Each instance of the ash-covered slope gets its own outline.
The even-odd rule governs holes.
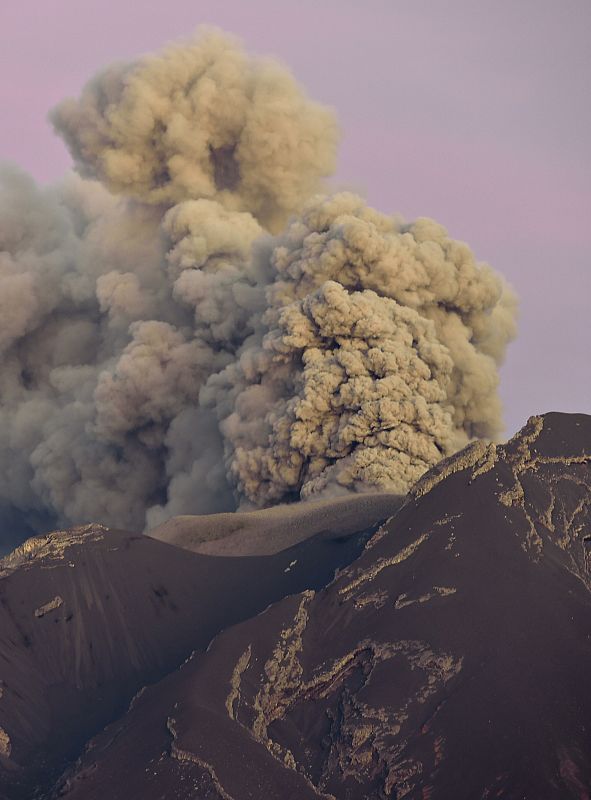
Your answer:
[[[369,493],[365,494],[349,494],[343,497],[274,506],[256,511],[212,514],[199,516],[185,515],[173,517],[149,532],[150,537],[193,551],[208,555],[272,555],[316,535],[330,539],[341,538],[366,529],[380,520],[385,520],[398,510],[405,497],[389,493]]]
[[[326,588],[287,597],[259,615],[217,636],[206,654],[198,654],[157,685],[147,689],[121,720],[97,737],[58,791],[69,800],[149,800],[158,798],[228,800],[405,798],[436,800],[589,798],[591,779],[591,640],[590,487],[591,417],[553,414],[533,419],[507,446],[476,444],[438,466],[421,480],[400,512],[369,543],[364,553]]]
[[[356,559],[375,526],[366,513],[367,524],[342,537],[319,534],[273,555],[245,557],[215,557],[190,552],[151,538],[91,525],[29,540],[0,563],[0,799],[45,796],[48,786],[82,749],[86,740],[123,713],[132,697],[143,686],[159,679],[174,669],[194,650],[205,649],[214,635],[233,624],[259,613],[270,603],[310,587],[320,588],[332,579],[336,569]],[[382,495],[381,509],[385,516],[386,501]],[[391,496],[394,509],[400,500]]]

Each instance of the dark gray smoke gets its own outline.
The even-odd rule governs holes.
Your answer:
[[[28,530],[92,521],[134,529],[156,524],[172,514],[209,513],[337,492],[385,490],[403,493],[429,466],[475,437],[495,437],[501,428],[497,367],[514,330],[515,302],[503,280],[430,219],[407,225],[368,208],[361,199],[346,193],[328,197],[316,194],[334,166],[338,130],[331,112],[308,99],[284,68],[271,61],[248,57],[231,37],[207,30],[194,40],[126,65],[111,67],[89,82],[78,100],[66,100],[51,115],[70,148],[78,171],[57,187],[41,188],[16,168],[3,168],[0,181],[0,509],[5,519],[21,519]]]

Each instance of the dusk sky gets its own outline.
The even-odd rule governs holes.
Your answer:
[[[414,218],[429,215],[445,225],[452,236],[468,241],[478,257],[504,274],[520,296],[519,338],[510,346],[501,385],[508,433],[513,433],[533,413],[553,410],[591,412],[591,375],[589,337],[591,178],[589,81],[591,74],[591,3],[587,0],[498,0],[494,2],[361,0],[249,0],[118,0],[8,0],[0,7],[2,125],[0,129],[0,158],[19,164],[41,182],[57,181],[72,164],[66,149],[46,120],[47,111],[66,96],[77,94],[88,78],[109,61],[130,59],[170,40],[190,36],[200,23],[213,24],[241,37],[249,51],[276,56],[287,64],[312,97],[335,108],[343,133],[334,187],[356,190],[382,211]]]

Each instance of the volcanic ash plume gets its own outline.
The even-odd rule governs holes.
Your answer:
[[[403,493],[436,461],[465,445],[473,437],[495,437],[502,428],[497,390],[499,365],[507,342],[514,334],[515,300],[505,283],[488,266],[477,264],[468,246],[450,239],[442,226],[424,218],[409,226],[371,210],[355,195],[344,194],[314,199],[269,252],[269,260],[274,279],[267,289],[268,310],[263,315],[259,337],[242,348],[239,361],[208,381],[212,402],[220,404],[230,472],[241,494],[256,504],[278,502],[332,488],[362,490],[381,488]],[[233,396],[232,409],[227,409],[226,396]]]
[[[100,179],[114,193],[136,197],[146,203],[171,205],[193,198],[215,199],[228,209],[250,211],[267,229],[278,229],[319,185],[319,178],[333,173],[337,130],[334,118],[328,110],[308,100],[288,72],[273,61],[250,58],[227,36],[211,30],[203,35],[196,46],[172,45],[160,55],[144,58],[132,64],[112,66],[89,83],[78,100],[64,101],[51,115],[57,130],[63,135],[82,174]]]
[[[495,437],[501,428],[496,369],[514,329],[514,299],[501,279],[431,220],[408,225],[369,209],[360,198],[345,193],[327,197],[316,193],[334,165],[337,131],[332,112],[309,100],[286,71],[271,61],[248,57],[233,39],[207,30],[194,40],[107,70],[89,82],[78,99],[64,101],[51,116],[74,156],[78,172],[56,187],[41,188],[14,167],[3,169],[0,181],[0,520],[20,517],[31,530],[90,521],[134,529],[156,524],[172,514],[203,513],[269,504],[324,493],[383,489],[404,493],[426,468],[473,437]]]

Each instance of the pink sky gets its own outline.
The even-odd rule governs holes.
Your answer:
[[[46,122],[46,111],[66,95],[76,94],[86,79],[106,63],[158,48],[164,41],[190,35],[199,23],[215,24],[242,37],[250,50],[276,56],[288,64],[313,97],[335,107],[344,133],[335,184],[358,190],[383,212],[401,212],[406,218],[429,215],[446,225],[453,236],[468,241],[478,256],[502,272],[518,291],[521,302],[520,338],[512,345],[501,377],[508,432],[513,433],[531,413],[554,410],[591,412],[591,362],[589,340],[591,177],[591,111],[588,84],[591,73],[591,3],[587,0],[494,0],[473,1],[323,0],[133,0],[11,0],[0,7],[0,94],[3,112],[0,130],[0,159],[16,162],[42,182],[58,179],[71,164],[64,147]]]

